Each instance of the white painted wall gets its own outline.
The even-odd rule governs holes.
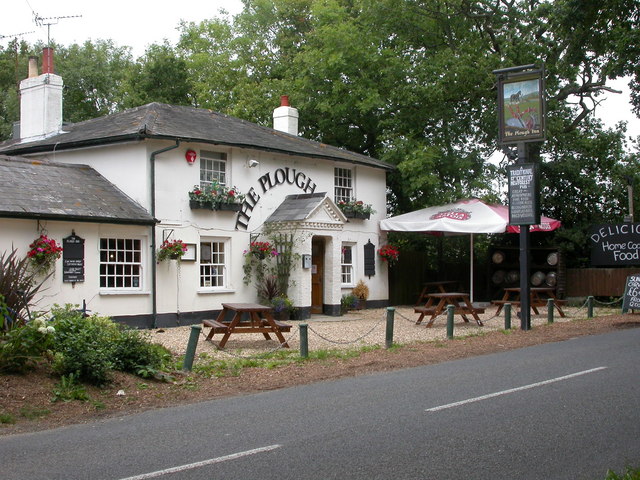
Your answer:
[[[350,292],[340,284],[340,254],[343,241],[355,243],[355,283],[362,277],[370,288],[370,300],[385,300],[389,297],[386,265],[377,258],[375,277],[364,278],[364,246],[369,240],[378,248],[386,241],[384,232],[379,231],[379,221],[385,217],[386,195],[385,171],[364,166],[227,147],[218,148],[208,144],[184,143],[177,148],[156,156],[156,216],[160,221],[156,229],[156,240],[158,247],[167,236],[200,246],[200,237],[224,237],[230,239],[230,281],[228,290],[213,292],[199,287],[199,261],[163,262],[157,266],[158,294],[158,313],[190,312],[220,309],[223,302],[254,302],[257,298],[255,287],[243,285],[243,252],[250,244],[250,234],[259,234],[265,221],[284,199],[286,195],[305,193],[298,185],[285,183],[270,186],[263,181],[268,174],[274,180],[278,169],[288,168],[302,174],[314,184],[316,193],[325,192],[333,199],[334,167],[345,167],[354,169],[354,191],[357,199],[373,204],[376,213],[368,220],[351,220],[338,229],[312,234],[326,237],[325,282],[325,304],[339,305],[342,294]],[[47,282],[50,287],[43,299],[43,306],[55,303],[81,303],[85,298],[91,310],[108,315],[134,315],[152,313],[150,268],[153,257],[151,250],[145,261],[145,287],[142,293],[107,295],[98,287],[98,238],[106,235],[139,236],[150,246],[149,227],[134,227],[56,222],[46,222],[46,230],[60,242],[75,229],[77,235],[85,239],[86,282],[74,286],[62,283],[61,260],[56,266],[56,276]],[[150,153],[171,146],[176,142],[154,140],[52,153],[43,156],[51,161],[90,165],[146,209],[151,209]],[[227,152],[228,183],[246,194],[252,189],[258,201],[250,216],[247,229],[236,228],[236,214],[231,212],[190,210],[188,193],[199,181],[199,150]],[[8,235],[0,235],[0,251],[10,247],[12,241],[25,252],[27,245],[38,236],[37,221],[1,220],[2,232],[12,232]],[[298,265],[292,274],[293,286],[288,292],[297,306],[309,307],[311,302],[311,270]],[[297,243],[297,254],[311,254],[311,232]],[[185,153],[189,148],[198,152],[198,160],[191,166],[185,159]],[[256,160],[258,165],[250,168],[248,160]]]

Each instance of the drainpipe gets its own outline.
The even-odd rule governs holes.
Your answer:
[[[176,144],[153,152],[150,155],[151,206],[151,214],[154,219],[156,216],[156,203],[155,180],[155,160],[157,155],[177,148],[179,147],[180,141],[176,139]],[[157,328],[157,264],[154,259],[151,266],[152,276],[152,310],[153,321],[152,328]],[[151,231],[151,244],[152,256],[155,255],[156,247],[155,224],[150,227]]]

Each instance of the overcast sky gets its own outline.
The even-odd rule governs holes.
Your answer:
[[[196,22],[219,15],[219,9],[224,8],[231,14],[238,14],[242,9],[241,0],[176,0],[134,1],[115,0],[105,1],[83,0],[7,0],[8,5],[3,5],[3,13],[0,17],[0,45],[6,46],[13,36],[25,32],[32,32],[20,37],[32,44],[47,40],[47,27],[35,25],[34,14],[46,19],[43,23],[57,23],[50,26],[50,36],[56,42],[67,46],[74,43],[82,44],[85,40],[111,39],[119,46],[131,46],[134,57],[141,56],[149,44],[162,42],[166,38],[174,45],[179,37],[176,29],[181,20]],[[630,134],[634,137],[640,135],[640,120],[633,115],[628,100],[628,89],[624,80],[611,85],[615,88],[626,90],[623,95],[607,94],[599,110],[606,126],[613,126],[618,120],[627,120]],[[54,19],[56,17],[77,16],[82,17]]]

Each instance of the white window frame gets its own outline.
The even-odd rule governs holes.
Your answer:
[[[343,287],[354,286],[355,284],[355,258],[356,248],[354,243],[343,243],[341,250],[341,284]],[[351,255],[351,263],[345,261],[345,252],[347,248],[350,249]]]
[[[229,264],[231,251],[230,248],[230,238],[224,237],[202,237],[200,241],[198,271],[198,286],[199,290],[212,291],[230,291]],[[214,244],[219,246],[222,245],[222,263],[218,257],[218,262],[209,261],[205,261],[209,256],[213,261],[213,257],[221,254],[220,251],[214,252],[212,247]],[[221,284],[214,285],[215,281],[210,281],[216,278],[221,278]],[[217,270],[222,268],[222,274]]]
[[[228,185],[227,153],[221,152],[215,152],[202,150],[200,153],[200,186],[203,187],[210,184],[215,181],[224,186]]]
[[[334,200],[336,204],[342,201],[348,202],[355,198],[353,184],[353,170],[349,168],[335,167],[334,170]]]
[[[99,237],[98,245],[99,261],[98,278],[101,292],[109,293],[122,292],[129,293],[142,292],[144,283],[145,250],[145,243],[143,238],[137,237],[113,236]],[[109,279],[115,280],[110,286]]]

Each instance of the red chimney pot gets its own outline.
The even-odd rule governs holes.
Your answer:
[[[289,98],[288,95],[282,95],[281,98],[281,105],[279,106],[290,106],[289,102]]]
[[[43,50],[43,59],[42,74],[54,74],[54,59],[53,48],[45,47]]]

